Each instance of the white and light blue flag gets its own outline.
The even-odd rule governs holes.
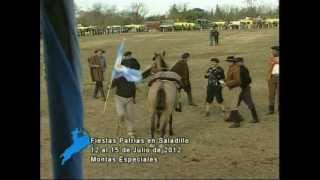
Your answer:
[[[126,67],[126,66],[121,65],[121,64],[123,57],[124,45],[124,41],[122,41],[119,47],[118,47],[116,60],[115,63],[112,73],[112,80],[120,77],[124,77],[127,81],[131,82],[135,82],[135,83],[139,82],[142,78],[141,72],[138,70]]]

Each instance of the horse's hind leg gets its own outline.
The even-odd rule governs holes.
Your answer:
[[[159,135],[163,138],[166,132],[166,130],[167,122],[164,122],[161,130],[161,135]]]
[[[172,136],[174,135],[173,128],[173,120],[172,113],[170,114],[169,127],[169,135]]]
[[[155,113],[152,113],[151,118],[151,137],[154,138],[155,126]]]
[[[160,132],[160,123],[161,113],[159,112],[157,112],[157,124],[156,129],[157,127],[157,132]]]
[[[169,117],[167,113],[163,113],[161,117],[161,122],[163,122],[163,124],[161,130],[161,135],[159,135],[163,138],[166,132],[166,130],[168,119]]]

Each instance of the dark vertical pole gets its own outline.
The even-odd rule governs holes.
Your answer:
[[[67,178],[78,179],[82,179],[82,171],[81,154],[77,153],[62,166],[61,163],[62,160],[60,156],[72,143],[71,131],[77,128],[82,129],[83,125],[83,110],[80,87],[80,62],[79,47],[76,30],[75,29],[75,21],[73,1],[61,0],[42,0],[40,8],[41,16],[41,22],[44,44],[45,61],[47,76],[48,100],[50,123],[51,145],[51,152],[53,164],[53,173],[55,179]]]

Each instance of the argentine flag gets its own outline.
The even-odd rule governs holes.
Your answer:
[[[112,77],[111,78],[112,80],[120,77],[124,77],[127,81],[132,82],[138,83],[142,78],[141,72],[138,70],[129,68],[125,66],[121,65],[121,64],[123,57],[124,45],[124,41],[122,41],[119,47],[118,47],[116,60],[115,63],[112,73]]]

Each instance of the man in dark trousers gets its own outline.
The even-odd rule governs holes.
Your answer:
[[[210,41],[209,39],[210,43],[209,41],[209,46],[213,46],[213,38],[215,42],[216,47],[219,43],[219,33],[218,31],[215,27],[213,28],[214,27],[210,28],[209,37]]]
[[[133,69],[140,70],[140,65],[138,61],[136,61],[138,60],[132,57],[132,52],[130,51],[128,51],[124,53],[124,58],[121,63],[121,65],[123,65],[129,68]],[[133,101],[134,105],[136,102],[136,98],[135,100],[136,94],[136,86],[134,89],[133,97]]]
[[[101,49],[98,49],[94,51],[94,55],[89,62],[89,66],[93,77],[91,78],[95,79],[96,83],[96,84],[93,96],[95,98],[97,98],[97,95],[99,91],[103,97],[103,101],[106,98],[103,86],[104,73],[106,70],[107,66],[105,57],[102,55],[106,52],[105,51]]]
[[[215,42],[216,47],[219,43],[219,33],[217,29],[215,28],[213,31],[213,35]]]
[[[193,106],[197,106],[193,101],[192,95],[191,92],[191,85],[189,77],[190,76],[189,72],[189,68],[187,62],[190,56],[190,54],[189,53],[185,53],[181,55],[181,60],[180,60],[172,67],[171,71],[175,72],[176,73],[180,76],[181,76],[182,87],[187,94],[189,103],[189,105]]]
[[[206,104],[206,116],[209,116],[210,114],[210,107],[215,97],[216,99],[216,100],[220,106],[223,112],[225,112],[225,109],[223,104],[222,85],[224,82],[225,76],[223,68],[218,65],[219,63],[219,59],[215,58],[211,58],[210,61],[211,63],[209,68],[206,73],[205,78],[208,79],[207,91]]]
[[[253,120],[249,122],[254,123],[260,122],[259,121],[258,116],[256,110],[253,100],[252,101],[251,89],[250,85],[252,81],[248,68],[244,65],[244,59],[241,57],[237,57],[237,62],[240,66],[240,74],[241,86],[240,84],[241,90],[238,106],[240,106],[241,102],[244,101],[244,102],[247,106],[251,112],[251,113]]]

